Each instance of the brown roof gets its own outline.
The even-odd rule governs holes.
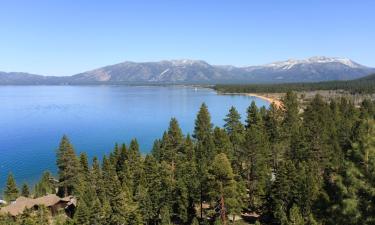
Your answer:
[[[51,194],[35,199],[23,197],[22,196],[18,198],[14,202],[7,206],[0,209],[0,212],[3,213],[7,214],[8,213],[13,216],[16,216],[20,214],[27,208],[31,208],[36,205],[44,205],[47,207],[52,206],[56,204],[61,201],[68,202],[72,202],[75,206],[76,200],[74,197],[70,196],[69,197],[61,198],[54,194]]]
[[[46,196],[45,196],[35,199],[34,200],[35,205],[45,205],[47,207],[52,206],[58,203],[61,199],[61,198],[54,194],[50,194]]]

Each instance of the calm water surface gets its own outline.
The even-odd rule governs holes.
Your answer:
[[[74,145],[77,152],[86,151],[90,158],[95,155],[100,156],[111,151],[115,143],[127,143],[133,138],[138,138],[143,154],[149,152],[155,139],[161,137],[163,131],[167,129],[169,121],[172,116],[177,118],[184,133],[191,133],[194,127],[195,116],[203,101],[207,104],[214,124],[222,127],[224,118],[233,104],[244,117],[247,108],[253,99],[260,106],[269,106],[264,100],[253,97],[241,96],[218,95],[210,89],[186,87],[139,87],[117,86],[1,86],[0,91],[0,189],[4,186],[7,175],[11,170],[20,186],[23,182],[33,183],[39,179],[43,171],[47,170],[55,172],[55,154],[59,141],[63,134],[67,134]]]

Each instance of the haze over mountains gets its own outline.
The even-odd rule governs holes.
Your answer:
[[[241,67],[216,65],[212,65],[200,60],[175,60],[155,62],[146,62],[138,63],[129,61],[96,69],[71,76],[60,77],[36,75],[25,73],[10,73],[0,72],[0,85],[61,85],[98,84],[212,84],[235,83],[275,83],[298,82],[310,82],[334,80],[348,80],[363,77],[371,73],[375,72],[375,68],[364,66],[346,58],[320,57],[312,57],[312,58],[301,60],[290,60],[271,63],[266,65]]]

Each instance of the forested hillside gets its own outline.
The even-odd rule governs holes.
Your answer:
[[[333,81],[310,83],[297,83],[275,84],[258,84],[218,85],[215,86],[214,89],[221,92],[230,93],[284,93],[290,91],[305,91],[328,90],[342,90],[346,91],[350,93],[369,94],[375,93],[375,74],[374,74],[358,79],[354,80],[342,81]]]
[[[115,145],[113,152],[103,157],[101,161],[95,158],[89,163],[86,154],[82,152],[78,157],[68,138],[64,136],[57,151],[58,183],[59,196],[72,195],[78,196],[78,207],[73,217],[55,222],[59,224],[162,224],[244,224],[248,223],[265,224],[315,224],[375,224],[375,111],[374,102],[364,101],[359,109],[344,98],[326,102],[318,95],[310,102],[301,114],[295,93],[288,92],[283,99],[283,108],[278,108],[273,105],[268,108],[257,108],[254,102],[249,106],[244,124],[236,109],[232,107],[225,118],[224,128],[213,127],[208,108],[203,103],[195,120],[195,128],[192,135],[183,134],[176,119],[172,119],[168,129],[159,140],[155,141],[152,153],[142,156],[136,139],[129,144]],[[4,215],[0,218],[0,224],[46,224],[49,219],[44,210],[33,213],[26,213],[14,219]],[[36,186],[33,196],[38,196],[53,192],[53,184],[49,183],[48,172]],[[6,200],[14,199],[20,194],[11,175],[4,193]],[[22,195],[30,195],[27,186],[23,187]]]

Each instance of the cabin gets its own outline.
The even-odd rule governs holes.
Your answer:
[[[21,196],[17,198],[14,202],[0,209],[0,213],[7,214],[11,215],[11,216],[15,217],[23,213],[25,209],[29,209],[36,210],[42,205],[46,207],[50,212],[52,216],[56,216],[59,212],[63,211],[67,216],[72,217],[74,213],[76,207],[77,201],[75,197],[71,196],[61,198],[54,194],[50,194],[45,196],[34,199]]]

